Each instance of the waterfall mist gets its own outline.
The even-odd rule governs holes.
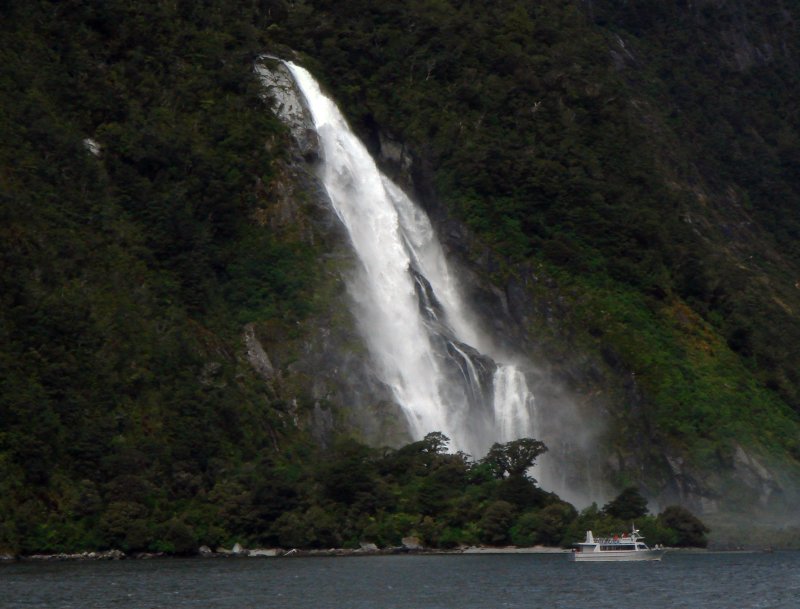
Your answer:
[[[432,431],[441,431],[451,438],[454,448],[480,458],[494,442],[504,442],[523,437],[539,437],[536,401],[528,386],[525,374],[493,346],[491,338],[478,326],[461,294],[427,215],[398,186],[380,172],[373,158],[351,130],[334,102],[321,91],[319,85],[306,70],[288,61],[286,63],[307,103],[322,149],[320,176],[338,217],[346,228],[359,261],[359,270],[347,279],[358,323],[380,377],[389,387],[405,415],[411,432],[417,439]],[[537,467],[536,476],[543,479],[547,474]]]

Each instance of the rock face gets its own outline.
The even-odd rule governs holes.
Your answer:
[[[305,101],[298,91],[291,74],[282,60],[269,56],[262,56],[260,62],[256,64],[255,69],[265,86],[266,95],[271,98],[273,107],[276,113],[289,128],[297,144],[297,149],[300,155],[308,162],[313,162],[319,158],[320,150],[320,143],[312,121]]]
[[[319,140],[305,102],[284,63],[274,57],[262,57],[255,69],[265,86],[265,94],[271,101],[275,112],[289,128],[293,160],[279,172],[282,177],[272,182],[271,206],[258,213],[257,220],[277,231],[301,231],[309,246],[323,251],[318,261],[318,280],[313,294],[314,310],[299,326],[291,329],[269,325],[250,324],[242,330],[243,356],[262,379],[290,404],[289,414],[295,424],[307,425],[321,444],[328,443],[336,431],[349,431],[375,444],[397,445],[410,439],[405,420],[390,391],[375,374],[364,342],[357,330],[345,279],[357,263],[346,233],[315,171],[320,157]]]
[[[269,380],[274,377],[275,371],[263,347],[256,337],[255,332],[254,324],[247,324],[244,329],[243,340],[246,349],[246,353],[248,361],[256,372],[265,380]]]
[[[736,445],[734,456],[734,469],[739,477],[746,482],[748,486],[759,489],[758,502],[763,506],[767,505],[771,497],[776,491],[780,493],[780,488],[772,474],[755,458],[747,453],[740,445]]]
[[[92,138],[85,138],[82,142],[85,148],[88,152],[94,156],[99,158],[102,154],[102,147],[97,141]]]

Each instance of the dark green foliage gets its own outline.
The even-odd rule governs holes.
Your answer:
[[[514,477],[527,477],[527,472],[533,465],[537,457],[546,452],[547,448],[542,442],[529,438],[524,438],[503,444],[495,443],[482,461],[491,467],[497,478]]]
[[[277,519],[273,526],[279,545],[288,548],[320,548],[343,547],[339,524],[336,520],[334,515],[317,506],[313,506],[305,512],[286,512]]]
[[[538,541],[545,545],[558,545],[564,542],[568,527],[578,514],[572,505],[564,502],[558,501],[552,503],[539,511]]]
[[[751,1],[693,5],[682,2],[408,2],[402,1],[333,3],[323,0],[287,5],[287,19],[272,30],[276,38],[302,50],[366,139],[377,148],[378,132],[391,134],[415,153],[414,181],[430,207],[463,220],[493,254],[485,269],[499,283],[512,275],[536,286],[529,302],[557,299],[556,320],[532,320],[531,335],[540,343],[550,334],[544,359],[581,350],[610,363],[611,375],[635,374],[644,404],[633,418],[621,390],[609,400],[631,432],[651,438],[656,459],[663,441],[703,467],[724,467],[708,455],[730,452],[733,438],[779,454],[797,469],[800,401],[800,324],[798,225],[800,117],[795,100],[800,98],[799,7]],[[549,293],[541,286],[549,282],[559,287]]]
[[[603,513],[613,518],[625,521],[632,521],[648,513],[647,506],[647,500],[644,498],[636,487],[627,487],[616,498],[603,507]]]
[[[559,349],[568,335],[580,350],[595,353],[622,379],[634,372],[644,399],[636,417],[620,406],[628,430],[677,447],[703,466],[716,467],[728,459],[734,439],[799,460],[800,359],[798,215],[798,14],[794,3],[778,11],[771,3],[592,2],[572,3],[224,0],[162,2],[41,0],[0,5],[0,467],[0,551],[63,551],[113,547],[181,553],[242,539],[253,543],[316,546],[358,543],[360,536],[391,546],[410,533],[445,547],[480,540],[563,543],[580,528],[618,527],[614,514],[589,511],[578,516],[536,487],[526,470],[543,448],[531,440],[499,447],[481,464],[446,452],[447,440],[438,434],[384,455],[350,442],[322,455],[295,424],[306,412],[255,375],[238,355],[242,324],[253,322],[285,337],[313,310],[318,245],[297,227],[276,227],[263,220],[289,158],[284,129],[268,110],[252,70],[253,57],[282,43],[301,49],[372,145],[380,129],[399,138],[414,152],[416,185],[431,205],[462,220],[491,251],[497,281],[536,269],[536,286],[559,286],[561,336],[552,339],[552,321],[530,330]],[[641,517],[650,542],[703,543],[705,530],[685,515],[669,513],[668,518]]]
[[[528,547],[541,544],[541,536],[539,532],[541,527],[541,518],[537,512],[528,512],[520,516],[509,531],[511,543],[517,546]]]
[[[507,502],[503,501],[497,501],[490,504],[486,509],[479,523],[481,541],[490,545],[505,545],[509,542],[510,530],[514,516],[514,506]]]
[[[708,541],[705,536],[711,530],[687,509],[677,506],[670,506],[657,516],[651,515],[645,510],[637,516],[635,522],[624,518],[614,516],[604,509],[601,511],[596,504],[592,504],[567,523],[560,543],[565,546],[584,539],[585,532],[591,529],[596,537],[609,537],[631,531],[632,526],[636,528],[651,547],[657,544],[672,547],[706,547]]]
[[[669,227],[659,215],[663,193],[646,161],[636,151],[645,143],[618,94],[621,81],[608,64],[605,38],[577,9],[556,3],[409,3],[397,1],[342,10],[318,1],[302,22],[290,20],[286,25],[287,40],[297,40],[296,29],[315,34],[301,39],[310,55],[326,65],[321,76],[333,84],[359,125],[381,124],[425,152],[435,172],[436,190],[449,207],[510,261],[525,260],[543,246],[555,262],[586,268],[578,258],[592,257],[623,281],[638,284],[664,264],[659,251]],[[342,29],[349,31],[346,39],[338,36]],[[638,251],[642,245],[651,249],[649,253]]]
[[[371,459],[372,453],[371,449],[352,440],[348,440],[336,447],[329,462],[321,466],[318,478],[319,482],[322,486],[325,497],[335,502],[344,503],[352,503],[358,498],[371,495],[374,490],[375,466]]]
[[[497,488],[496,493],[497,498],[510,503],[521,509],[531,508],[543,505],[547,500],[548,494],[537,486],[529,477],[516,475],[507,478],[501,481]]]
[[[292,503],[283,495],[280,508],[235,505],[239,497],[226,497],[230,522],[206,507],[204,497],[245,474],[264,449],[297,433],[282,421],[283,406],[237,357],[242,322],[292,323],[309,312],[307,293],[314,274],[314,249],[288,230],[281,232],[257,225],[254,218],[267,201],[274,174],[286,157],[282,125],[269,111],[252,70],[253,57],[265,47],[257,29],[268,25],[267,7],[254,3],[208,2],[199,10],[190,3],[70,2],[6,3],[0,10],[0,52],[4,66],[0,82],[0,496],[0,547],[28,552],[105,548],[189,552],[200,543],[221,543],[239,523],[256,523]],[[100,145],[93,153],[88,138]]]
[[[674,545],[679,546],[705,547],[708,543],[706,535],[710,530],[699,519],[686,509],[680,506],[668,506],[658,517],[658,522],[664,527],[672,530],[675,534]]]
[[[154,545],[155,549],[172,554],[181,555],[193,554],[196,552],[198,545],[196,536],[190,527],[184,522],[176,519],[172,519],[161,526],[157,534],[158,538]]]
[[[466,544],[514,545],[557,545],[571,543],[579,526],[608,527],[621,525],[612,515],[584,512],[580,517],[572,506],[534,487],[532,480],[516,475],[503,479],[473,474],[486,466],[444,450],[449,440],[438,432],[397,450],[378,451],[350,439],[341,439],[331,450],[305,449],[297,456],[263,462],[254,470],[241,469],[217,484],[207,495],[195,493],[181,503],[181,517],[175,516],[163,493],[151,485],[145,477],[133,474],[113,478],[102,497],[90,480],[83,481],[76,524],[54,522],[43,506],[29,501],[6,523],[14,525],[13,536],[5,529],[5,544],[20,552],[90,549],[113,547],[129,552],[156,551],[177,554],[193,554],[201,544],[213,546],[234,542],[291,548],[358,547],[359,542],[370,541],[382,547],[398,546],[404,536],[418,536],[429,547],[449,548]],[[677,539],[684,545],[703,542],[702,533],[708,530],[688,512],[672,508],[658,519],[657,539]],[[526,489],[522,492],[508,493],[509,484]],[[130,454],[129,463],[141,462],[142,455]],[[189,472],[180,466],[181,479]],[[701,538],[689,535],[699,530]]]

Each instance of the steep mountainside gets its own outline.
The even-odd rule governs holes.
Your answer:
[[[314,154],[296,145],[253,68],[261,53],[296,57],[326,83],[384,167],[425,205],[483,320],[509,348],[530,360],[529,378],[542,407],[593,423],[594,463],[614,490],[634,483],[662,503],[679,501],[708,513],[784,508],[800,493],[800,323],[800,256],[796,207],[800,194],[800,3],[793,1],[616,2],[360,1],[54,2],[6,2],[0,9],[0,546],[25,551],[107,547],[179,547],[188,535],[209,545],[247,535],[256,540],[297,498],[300,471],[345,432],[382,445],[410,439],[390,395],[374,375],[364,346],[354,327],[342,278],[355,261],[314,176]],[[745,490],[751,502],[728,501]]]
[[[409,172],[396,168],[441,222],[441,233],[453,253],[504,290],[512,318],[527,329],[531,352],[553,378],[581,394],[589,412],[609,409],[613,430],[643,435],[642,444],[619,440],[626,435],[611,432],[609,468],[621,480],[635,479],[657,493],[676,494],[712,511],[729,488],[710,471],[756,480],[762,503],[777,489],[789,491],[794,482],[774,479],[756,464],[776,459],[795,471],[798,454],[797,412],[798,266],[795,204],[798,198],[798,114],[792,101],[798,93],[797,4],[736,2],[654,3],[632,9],[627,3],[416,2],[348,3],[346,7],[312,1],[292,8],[277,36],[302,49],[391,168],[390,142],[402,142],[414,162]],[[463,232],[447,225],[459,218],[479,241],[466,245]]]

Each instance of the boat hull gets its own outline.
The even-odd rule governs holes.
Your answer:
[[[576,562],[604,562],[627,561],[660,561],[666,550],[649,550],[625,550],[603,551],[572,552],[572,560]]]

